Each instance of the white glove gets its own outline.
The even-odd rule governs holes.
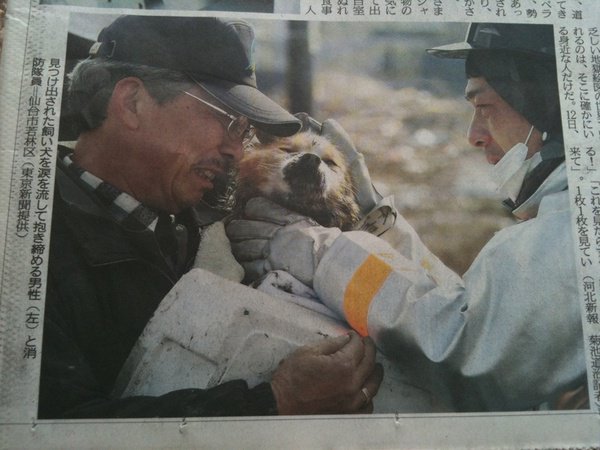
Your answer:
[[[294,213],[264,198],[253,198],[246,204],[244,218],[232,220],[225,228],[231,243],[233,253],[244,268],[246,275],[245,282],[250,282],[273,270],[285,270],[306,285],[311,286],[316,268],[324,253],[341,233],[339,229],[322,227],[310,218]]]
[[[358,152],[353,143],[350,137],[339,123],[333,119],[329,119],[322,122],[321,135],[333,143],[344,155],[351,172],[352,178],[356,188],[357,201],[363,216],[369,213],[379,202],[383,198],[375,189],[372,183],[371,178],[362,153]]]
[[[219,221],[212,224],[203,230],[199,246],[194,263],[193,268],[200,268],[235,282],[241,282],[244,277],[244,270],[236,260],[232,254],[231,247],[226,235],[223,223]]]
[[[384,198],[377,191],[373,185],[364,157],[355,147],[350,137],[338,122],[332,119],[327,119],[321,126],[321,135],[333,143],[344,155],[348,164],[356,191],[357,202],[360,208],[362,220],[355,228],[380,236],[394,225],[398,213],[394,205],[394,201],[392,196]]]

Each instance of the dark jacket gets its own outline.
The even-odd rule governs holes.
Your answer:
[[[165,263],[152,231],[128,231],[111,219],[103,206],[99,204],[59,167],[57,171],[45,312],[39,411],[39,418],[88,417],[139,417],[260,415],[276,414],[275,401],[269,384],[263,384],[251,389],[241,380],[226,383],[208,390],[190,389],[175,391],[159,397],[113,398],[111,394],[115,380],[127,356],[159,303],[183,273],[176,273]],[[193,214],[182,214],[182,220],[191,231],[188,265],[192,264],[199,238]]]

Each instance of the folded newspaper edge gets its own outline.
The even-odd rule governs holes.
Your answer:
[[[41,329],[29,330],[24,326],[27,280],[31,267],[23,259],[24,242],[14,238],[18,179],[15,175],[21,160],[17,149],[24,135],[27,105],[28,74],[32,59],[38,57],[58,57],[64,53],[65,26],[73,12],[89,12],[98,17],[101,9],[84,6],[84,1],[64,1],[62,5],[39,5],[39,1],[10,0],[0,72],[0,133],[3,150],[0,160],[0,183],[5,194],[1,199],[0,230],[5,237],[0,242],[3,257],[0,308],[0,365],[1,395],[0,446],[57,447],[141,446],[166,447],[181,446],[211,448],[232,447],[232,442],[237,442],[237,447],[263,448],[265,441],[274,447],[295,448],[318,444],[322,447],[432,448],[473,446],[516,447],[568,447],[587,448],[600,442],[597,411],[581,411],[542,413],[528,412],[502,414],[402,416],[344,417],[294,420],[254,419],[245,421],[227,420],[183,419],[72,421],[66,420],[38,421],[36,416],[40,353],[37,359],[25,360],[22,353],[25,340],[37,338],[41,345]],[[554,23],[557,42],[573,38],[575,28],[597,26],[600,15],[600,3],[595,0],[537,1],[532,0],[514,1],[528,13],[520,18],[500,17],[493,8],[510,4],[501,0],[476,2],[471,0],[457,1],[429,0],[430,12],[421,17],[414,1],[401,2],[412,5],[413,16],[367,17],[371,21],[391,22],[428,21],[525,21],[533,23]],[[324,14],[325,5],[339,3],[316,0],[288,1],[301,6],[297,19],[350,21],[356,18],[346,19]],[[569,183],[573,192],[581,186],[584,195],[589,193],[598,165],[573,169],[575,160],[568,157]],[[589,387],[598,387],[598,366],[589,359],[592,348],[589,343],[592,337],[599,338],[598,327],[589,325],[584,331],[588,358]],[[576,194],[571,194],[573,224],[587,221],[588,226],[595,222],[591,204],[577,204]],[[561,90],[563,105],[563,123],[565,127],[584,113],[583,108]],[[597,143],[592,145],[574,130],[568,129],[565,141],[571,149],[597,151]],[[292,347],[323,337],[314,331],[300,330],[298,341],[280,343]],[[578,279],[598,281],[597,266],[582,267]],[[136,366],[146,354],[142,348],[136,348],[138,361],[131,359],[131,376],[138,376]],[[208,378],[229,376],[227,369],[216,364]],[[551,17],[531,16],[544,5],[553,12]],[[270,303],[265,294],[244,292],[258,302]],[[300,305],[284,305],[278,300],[278,308],[311,311]],[[117,14],[137,12],[120,8],[105,8],[104,12]],[[202,302],[217,302],[224,297],[219,291],[217,296],[203,296]],[[443,3],[447,9],[441,17],[434,17],[433,10]],[[346,331],[345,325],[331,321],[332,329],[341,333]],[[582,257],[587,249],[581,246],[573,250]],[[244,345],[244,334],[237,332],[241,340],[231,343]],[[238,319],[239,310],[229,312],[231,319]],[[586,47],[583,56],[592,58],[592,50]],[[314,323],[328,322],[329,318],[320,317]],[[565,61],[563,69],[570,70],[574,67]],[[122,375],[125,385],[129,381],[124,369]],[[19,400],[20,404],[6,402],[7,398]],[[588,294],[582,282],[581,297]],[[283,5],[289,0],[276,0],[276,5]],[[593,131],[598,133],[598,123],[593,123]],[[268,19],[266,13],[253,18]],[[583,12],[586,18],[582,21],[577,15]],[[175,351],[190,353],[187,347]],[[113,6],[123,3],[107,1]],[[30,421],[22,418],[29,413]],[[19,278],[10,276],[22,272]],[[592,75],[591,63],[587,74]],[[206,365],[221,363],[208,361]],[[471,9],[466,15],[467,4]]]

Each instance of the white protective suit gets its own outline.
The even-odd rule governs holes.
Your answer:
[[[388,243],[362,232],[341,233],[322,257],[316,270],[313,286],[322,301],[342,316],[357,330],[372,337],[382,352],[410,367],[414,377],[437,393],[449,408],[459,410],[517,410],[533,408],[552,400],[565,391],[584,384],[586,371],[573,242],[565,166],[564,162],[551,174],[531,197],[513,213],[524,221],[498,232],[482,250],[462,279],[440,262],[424,245],[408,223],[400,216],[394,227],[382,236]]]

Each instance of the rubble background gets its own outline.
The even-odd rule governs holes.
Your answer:
[[[376,186],[382,195],[394,194],[397,207],[432,251],[458,273],[464,273],[480,249],[498,229],[512,221],[500,204],[486,175],[490,169],[482,153],[470,148],[465,137],[465,129],[470,117],[470,107],[464,100],[436,97],[429,92],[412,88],[390,89],[386,84],[338,74],[322,74],[317,81],[318,103],[324,112],[324,117],[334,117],[348,130],[357,146],[364,154]],[[360,86],[365,90],[348,105],[341,86]]]

